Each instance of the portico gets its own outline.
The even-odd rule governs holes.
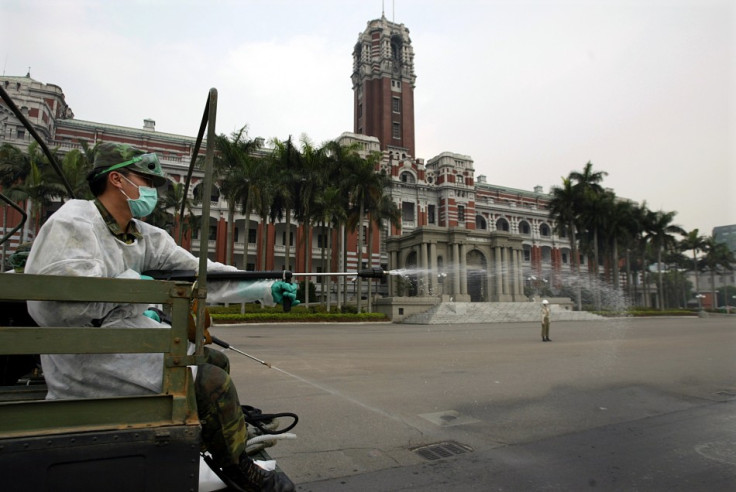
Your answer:
[[[504,232],[475,231],[465,229],[424,226],[416,229],[408,234],[386,238],[386,245],[389,258],[388,270],[407,270],[403,277],[389,276],[389,297],[412,295],[426,297],[440,297],[444,300],[460,302],[503,302],[526,301],[523,291],[522,240]],[[407,286],[398,284],[409,281]]]

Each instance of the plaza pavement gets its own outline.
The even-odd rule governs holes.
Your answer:
[[[268,412],[287,411],[298,413],[297,440],[281,442],[269,451],[302,491],[341,491],[588,490],[603,491],[736,490],[736,318],[690,318],[552,321],[550,344],[541,342],[539,322],[436,325],[368,324],[295,324],[215,326],[212,333],[274,366],[270,369],[229,350],[233,375],[243,402]]]

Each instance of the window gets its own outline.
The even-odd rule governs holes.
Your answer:
[[[526,247],[523,250],[523,261],[527,262],[531,261],[531,249]]]
[[[288,244],[286,242],[286,232],[285,230],[282,234],[282,244],[284,245]],[[289,234],[289,246],[293,246],[293,233],[291,234]]]
[[[193,188],[193,195],[195,199],[200,200],[202,199],[202,194],[203,188],[202,184],[199,184]],[[210,197],[211,202],[218,202],[219,200],[220,193],[217,187],[213,186],[211,190],[211,199]]]
[[[487,225],[486,221],[481,215],[477,215],[476,218],[476,229],[483,230],[487,229]]]
[[[435,205],[431,204],[429,205],[428,206],[428,223],[431,224],[435,224]]]
[[[402,221],[411,222],[415,221],[415,208],[414,203],[410,202],[402,202]]]
[[[401,138],[401,134],[400,123],[396,122],[392,122],[392,138],[395,139],[400,140]]]
[[[17,131],[17,139],[24,139],[25,135],[25,130],[21,128],[18,128]]]
[[[530,225],[527,222],[523,221],[519,223],[519,231],[521,234],[528,235],[531,233]]]
[[[320,248],[327,247],[327,235],[321,233],[317,235],[317,247]]]
[[[508,232],[509,230],[509,224],[507,220],[502,218],[496,222],[496,229],[499,231],[503,231]]]
[[[248,243],[256,243],[257,230],[255,229],[249,229],[248,238]]]
[[[542,224],[540,227],[540,235],[544,237],[546,237],[550,236],[550,229],[548,225],[546,224]]]
[[[217,232],[217,226],[215,225],[211,225],[209,228],[209,232],[208,239],[209,241],[213,241],[216,240]]]
[[[237,243],[239,240],[239,228],[237,227],[234,228],[233,238],[233,242]]]
[[[458,206],[458,222],[460,223],[465,222],[465,207],[463,206]]]
[[[400,113],[400,98],[396,97],[392,97],[392,112],[395,113]]]
[[[569,262],[568,257],[568,253],[564,252],[562,252],[561,255],[561,260],[563,264],[568,264]]]
[[[405,171],[401,173],[400,177],[400,181],[404,183],[408,183],[412,184],[415,183],[415,179],[413,174],[409,171]]]

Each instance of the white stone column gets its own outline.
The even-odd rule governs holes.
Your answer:
[[[495,280],[495,288],[494,295],[496,300],[500,301],[502,297],[501,296],[503,292],[502,287],[503,269],[501,253],[501,248],[497,246],[493,248],[494,254]]]
[[[420,243],[419,247],[421,268],[420,273],[422,280],[421,285],[422,283],[421,295],[428,295],[430,287],[428,277],[428,264],[427,243]]]
[[[456,243],[452,244],[452,249],[453,263],[456,267],[452,273],[453,286],[453,290],[452,295],[456,296],[460,294],[460,269],[461,267],[459,257],[459,245]]]
[[[467,271],[466,244],[459,244],[460,264],[460,292],[463,296],[467,294]]]
[[[522,267],[523,263],[523,250],[517,250],[517,292],[520,297],[523,297],[524,292],[523,291],[524,282],[523,269]]]
[[[388,267],[390,271],[398,268],[398,251],[391,251],[389,258],[389,263]],[[389,296],[392,297],[396,295],[396,279],[394,275],[388,275],[388,282]]]
[[[510,294],[510,285],[509,278],[511,274],[511,267],[510,248],[506,247],[502,248],[503,258],[502,257],[504,274],[503,277],[503,293],[506,295]]]
[[[431,284],[431,291],[433,295],[437,295],[439,291],[438,277],[437,276],[439,272],[438,269],[437,262],[436,243],[429,243],[429,270],[430,268],[429,276]]]

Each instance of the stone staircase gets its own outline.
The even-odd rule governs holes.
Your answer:
[[[412,315],[405,318],[400,322],[408,324],[448,324],[471,323],[497,323],[520,322],[541,322],[541,307],[539,303],[525,302],[497,302],[481,303],[459,302],[443,302],[422,313]],[[603,320],[606,318],[584,311],[574,311],[566,309],[558,305],[551,304],[551,321],[570,321]]]

